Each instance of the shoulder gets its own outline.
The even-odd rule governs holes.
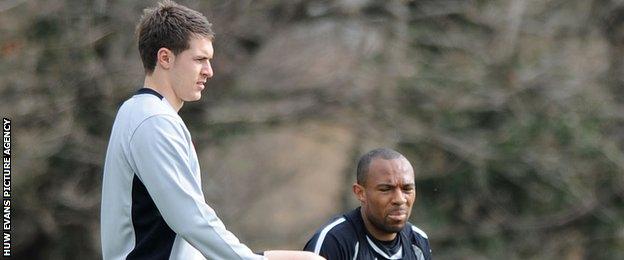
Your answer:
[[[423,230],[416,226],[408,222],[408,227],[405,228],[410,235],[410,239],[413,246],[413,250],[414,250],[416,254],[422,254],[425,259],[431,259],[431,253],[432,251],[429,244],[428,236]]]
[[[317,230],[315,234],[316,240],[322,243],[326,237],[330,236],[334,238],[348,238],[352,234],[356,234],[352,227],[344,216],[339,216],[341,217],[336,217],[332,219],[324,225]]]
[[[188,131],[183,123],[175,117],[167,114],[156,114],[145,118],[137,123],[136,127],[132,128],[134,129],[131,139],[134,139],[135,136],[140,135],[145,137],[149,137],[172,138],[177,138],[175,137],[183,138],[187,136]]]
[[[165,99],[160,99],[153,95],[147,95],[143,94],[141,95],[135,95],[123,103],[119,110],[119,115],[124,117],[128,123],[134,124],[134,127],[138,127],[141,123],[150,118],[155,117],[161,117],[178,124],[183,122],[182,120],[174,109],[169,105]]]
[[[305,250],[314,252],[318,254],[323,249],[341,247],[347,247],[351,244],[350,241],[357,241],[357,235],[351,225],[343,215],[332,219],[324,225],[320,227],[306,245]]]
[[[160,99],[153,95],[135,95],[123,103],[119,110],[117,117],[116,122],[123,125],[128,128],[130,136],[134,136],[137,131],[157,132],[161,131],[169,132],[173,131],[183,133],[187,131],[185,124],[173,108],[169,105],[165,99]]]
[[[414,225],[410,223],[409,222],[410,231],[415,235],[419,237],[421,237],[427,240],[428,240],[428,237],[426,233],[421,229]]]
[[[342,242],[357,240],[357,236],[356,231],[351,223],[344,217],[340,217],[335,219],[326,225],[322,229],[318,229],[321,233],[326,232],[328,236],[334,237],[337,241]]]

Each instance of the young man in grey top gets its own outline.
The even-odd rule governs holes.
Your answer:
[[[189,131],[178,113],[184,102],[196,101],[200,99],[206,83],[213,75],[211,61],[214,51],[213,46],[214,34],[207,19],[198,12],[170,1],[162,1],[157,7],[145,10],[137,27],[139,50],[146,74],[143,87],[120,107],[114,123],[108,147],[104,169],[101,215],[101,234],[103,259],[320,259],[310,253],[297,251],[266,251],[263,255],[254,253],[227,230],[212,208],[205,201],[201,185],[201,174],[197,157]]]

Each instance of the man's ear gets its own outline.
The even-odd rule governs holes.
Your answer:
[[[366,196],[365,191],[363,186],[357,183],[354,183],[352,188],[353,190],[353,192],[356,197],[361,203],[365,203],[366,201]]]
[[[175,56],[172,51],[168,49],[163,47],[158,50],[157,55],[157,65],[160,65],[162,68],[167,70],[171,68],[172,64],[175,59]]]

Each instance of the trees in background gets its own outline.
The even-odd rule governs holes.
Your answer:
[[[387,145],[407,154],[417,170],[419,197],[411,220],[428,232],[437,259],[556,259],[618,259],[624,255],[624,177],[622,83],[624,8],[618,1],[527,1],[517,0],[495,1],[267,1],[184,2],[206,13],[217,31],[214,79],[209,84],[201,102],[186,104],[181,113],[193,134],[201,159],[207,199],[237,236],[256,248],[301,247],[313,230],[331,215],[357,205],[350,194],[356,157],[372,148]],[[142,85],[142,71],[132,31],[142,9],[154,3],[142,1],[82,1],[57,0],[40,2],[10,1],[0,5],[0,110],[13,118],[15,145],[15,255],[23,258],[80,259],[99,256],[99,210],[100,193],[101,170],[111,125],[118,105]]]

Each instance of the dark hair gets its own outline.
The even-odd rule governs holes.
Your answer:
[[[191,37],[200,36],[213,40],[215,35],[212,29],[212,25],[205,16],[198,12],[169,0],[166,0],[159,3],[157,7],[144,9],[143,14],[136,28],[136,33],[138,40],[138,48],[146,74],[151,74],[155,69],[157,58],[157,53],[160,48],[166,48],[172,51],[176,55],[189,48],[189,42]]]
[[[357,165],[357,184],[364,184],[367,176],[370,164],[373,160],[379,157],[386,160],[395,159],[405,156],[396,151],[388,148],[377,148],[361,156]]]

